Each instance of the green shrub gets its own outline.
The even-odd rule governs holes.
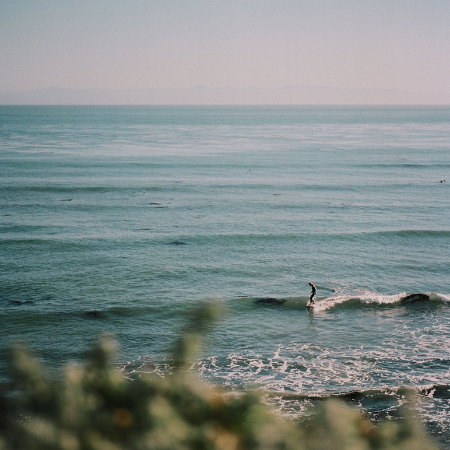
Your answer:
[[[0,450],[142,450],[153,449],[238,450],[251,449],[360,450],[373,449],[400,450],[437,449],[427,437],[421,425],[411,413],[405,413],[405,419],[376,426],[357,411],[333,400],[325,401],[320,412],[305,423],[284,420],[269,410],[255,393],[228,395],[210,386],[187,370],[187,364],[194,356],[193,352],[199,348],[201,335],[217,314],[216,308],[207,305],[198,310],[185,334],[174,350],[175,372],[162,378],[156,375],[143,374],[135,380],[126,379],[110,362],[117,348],[112,338],[104,338],[92,352],[84,365],[67,365],[60,379],[52,379],[38,360],[25,347],[15,346],[10,353],[10,363],[13,385],[8,387],[19,394],[7,402],[4,395],[0,400],[0,416]]]

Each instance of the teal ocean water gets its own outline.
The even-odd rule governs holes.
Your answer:
[[[223,303],[228,313],[206,337],[204,351],[191,369],[228,391],[258,388],[267,394],[268,404],[288,417],[303,417],[322,399],[332,395],[344,397],[375,419],[395,417],[404,399],[399,388],[409,386],[419,394],[418,410],[433,436],[448,448],[450,442],[450,107],[102,107],[0,106],[0,348],[20,339],[29,343],[55,371],[64,361],[80,359],[103,332],[114,333],[120,345],[117,367],[134,377],[140,372],[170,370],[169,351],[194,305],[203,300]],[[314,310],[306,311],[310,280],[316,284],[318,300]],[[0,378],[6,379],[5,366],[0,362]]]

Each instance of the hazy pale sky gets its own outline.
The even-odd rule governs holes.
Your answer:
[[[418,92],[450,92],[450,0],[165,0],[0,0],[0,91],[34,89],[48,87],[123,89],[146,88],[172,88],[183,89],[201,85],[211,87],[259,87],[274,88],[290,85],[402,89]]]

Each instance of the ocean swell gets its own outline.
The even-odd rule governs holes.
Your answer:
[[[435,293],[408,293],[404,292],[392,295],[385,295],[374,292],[368,292],[359,296],[343,295],[336,295],[325,298],[317,298],[310,311],[317,313],[334,309],[352,309],[372,307],[400,307],[408,305],[421,304],[426,304],[432,306],[438,306],[450,302],[450,295]],[[284,298],[268,297],[261,297],[257,298],[247,299],[253,301],[256,306],[276,306],[290,308],[301,308],[306,307],[309,303],[309,297],[288,297]]]

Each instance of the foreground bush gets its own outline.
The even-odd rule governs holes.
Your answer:
[[[10,363],[14,387],[20,394],[12,401],[0,400],[0,408],[7,412],[0,415],[0,450],[136,450],[157,449],[196,450],[293,449],[318,450],[337,449],[360,450],[373,449],[400,450],[437,449],[426,437],[422,427],[409,412],[405,412],[405,419],[376,426],[358,412],[332,400],[324,402],[321,412],[303,424],[284,420],[269,411],[254,393],[233,396],[224,394],[201,381],[188,371],[186,365],[199,345],[201,335],[216,313],[213,307],[200,308],[174,353],[176,371],[163,379],[156,375],[145,375],[133,381],[124,377],[110,362],[115,352],[115,345],[112,339],[106,338],[92,351],[85,365],[67,365],[61,379],[55,380],[48,376],[39,361],[24,348],[17,347],[12,350]]]

